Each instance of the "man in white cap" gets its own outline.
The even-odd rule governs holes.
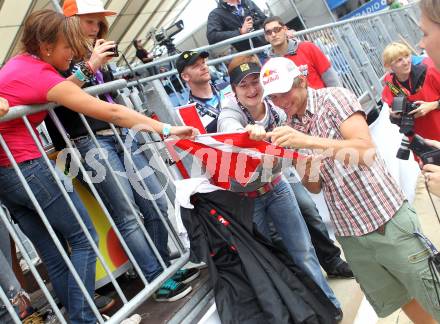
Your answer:
[[[367,298],[379,316],[385,317],[401,307],[414,323],[435,323],[440,320],[440,312],[433,280],[428,263],[429,251],[422,242],[414,233],[421,231],[417,216],[406,200],[403,194],[387,170],[383,161],[376,153],[365,118],[365,113],[354,94],[343,88],[327,88],[316,90],[308,88],[306,80],[293,62],[285,58],[273,58],[266,63],[261,70],[260,79],[264,89],[264,97],[270,96],[271,100],[285,111],[288,117],[288,125],[277,128],[265,135],[276,145],[308,151],[319,163],[313,163],[302,179],[306,186],[316,192],[322,187],[336,231],[336,235],[355,276]],[[317,169],[313,178],[313,164]]]

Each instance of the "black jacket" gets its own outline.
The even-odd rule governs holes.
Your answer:
[[[254,23],[254,30],[262,29],[262,25],[266,17],[262,11],[250,0],[241,0],[245,15],[241,16],[234,12],[235,8],[227,4],[223,0],[219,0],[218,7],[211,11],[208,17],[207,26],[207,37],[209,44],[214,44],[227,39],[241,35],[239,29],[242,27],[244,20],[247,16],[252,16]],[[250,49],[249,40],[244,41],[233,44],[237,51],[242,51]],[[267,44],[263,37],[257,37],[253,39],[254,47],[259,47]]]
[[[217,308],[223,324],[235,323],[246,324],[287,323],[328,324],[335,323],[336,308],[317,285],[293,263],[286,252],[275,247],[253,229],[252,217],[253,213],[253,201],[228,191],[218,191],[206,194],[197,194],[191,197],[195,206],[193,210],[182,209],[182,219],[188,231],[191,244],[191,250],[195,257],[204,261],[208,264],[210,276],[213,284]]]
[[[71,139],[74,139],[78,137],[88,135],[87,130],[80,118],[79,114],[65,107],[61,106],[54,109],[54,111]],[[57,151],[64,149],[66,145],[60,133],[56,127],[50,116],[47,116],[45,120],[46,126],[55,148]],[[86,116],[85,117],[91,128],[94,132],[110,128],[109,123]],[[114,81],[113,75],[108,70],[102,70],[104,82]],[[61,73],[66,78],[73,74],[74,65],[73,63],[68,71]],[[82,85],[84,88],[98,84],[98,82],[94,79]],[[105,96],[100,96],[100,100],[106,100]]]

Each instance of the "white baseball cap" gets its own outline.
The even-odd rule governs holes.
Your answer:
[[[97,13],[102,14],[105,16],[117,15],[117,12],[106,10],[101,0],[65,0],[63,6],[63,12],[66,17],[70,17],[76,15],[93,14]]]
[[[293,82],[295,78],[302,75],[299,69],[294,62],[289,59],[282,57],[275,57],[277,58],[272,58],[264,64],[261,70],[260,75],[260,82],[262,85],[264,90],[263,94],[263,98],[269,95],[276,93],[283,93],[287,92],[291,89]]]

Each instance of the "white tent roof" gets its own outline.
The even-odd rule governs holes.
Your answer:
[[[190,0],[103,0],[106,8],[118,12],[117,16],[108,17],[110,28],[109,40],[113,40],[119,43],[119,50],[125,54],[129,61],[133,60],[135,55],[135,51],[131,41],[138,38],[144,40],[144,45],[147,50],[153,48],[153,43],[148,35],[150,30],[154,28],[167,27],[175,22],[187,5]],[[46,8],[54,9],[54,3],[58,0],[0,0],[0,66],[4,64],[10,57],[17,53],[24,19],[33,11]]]

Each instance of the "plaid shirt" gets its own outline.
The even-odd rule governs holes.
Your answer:
[[[393,217],[405,199],[403,194],[386,168],[382,159],[378,155],[370,167],[362,165],[346,165],[332,158],[327,158],[322,161],[320,172],[324,193],[329,209],[331,217],[336,229],[336,236],[360,236],[374,231]],[[316,90],[309,88],[305,116],[292,118],[292,127],[302,132],[318,137],[342,140],[340,127],[343,122],[356,112],[363,112],[362,108],[354,95],[349,91],[343,88],[327,88]]]

